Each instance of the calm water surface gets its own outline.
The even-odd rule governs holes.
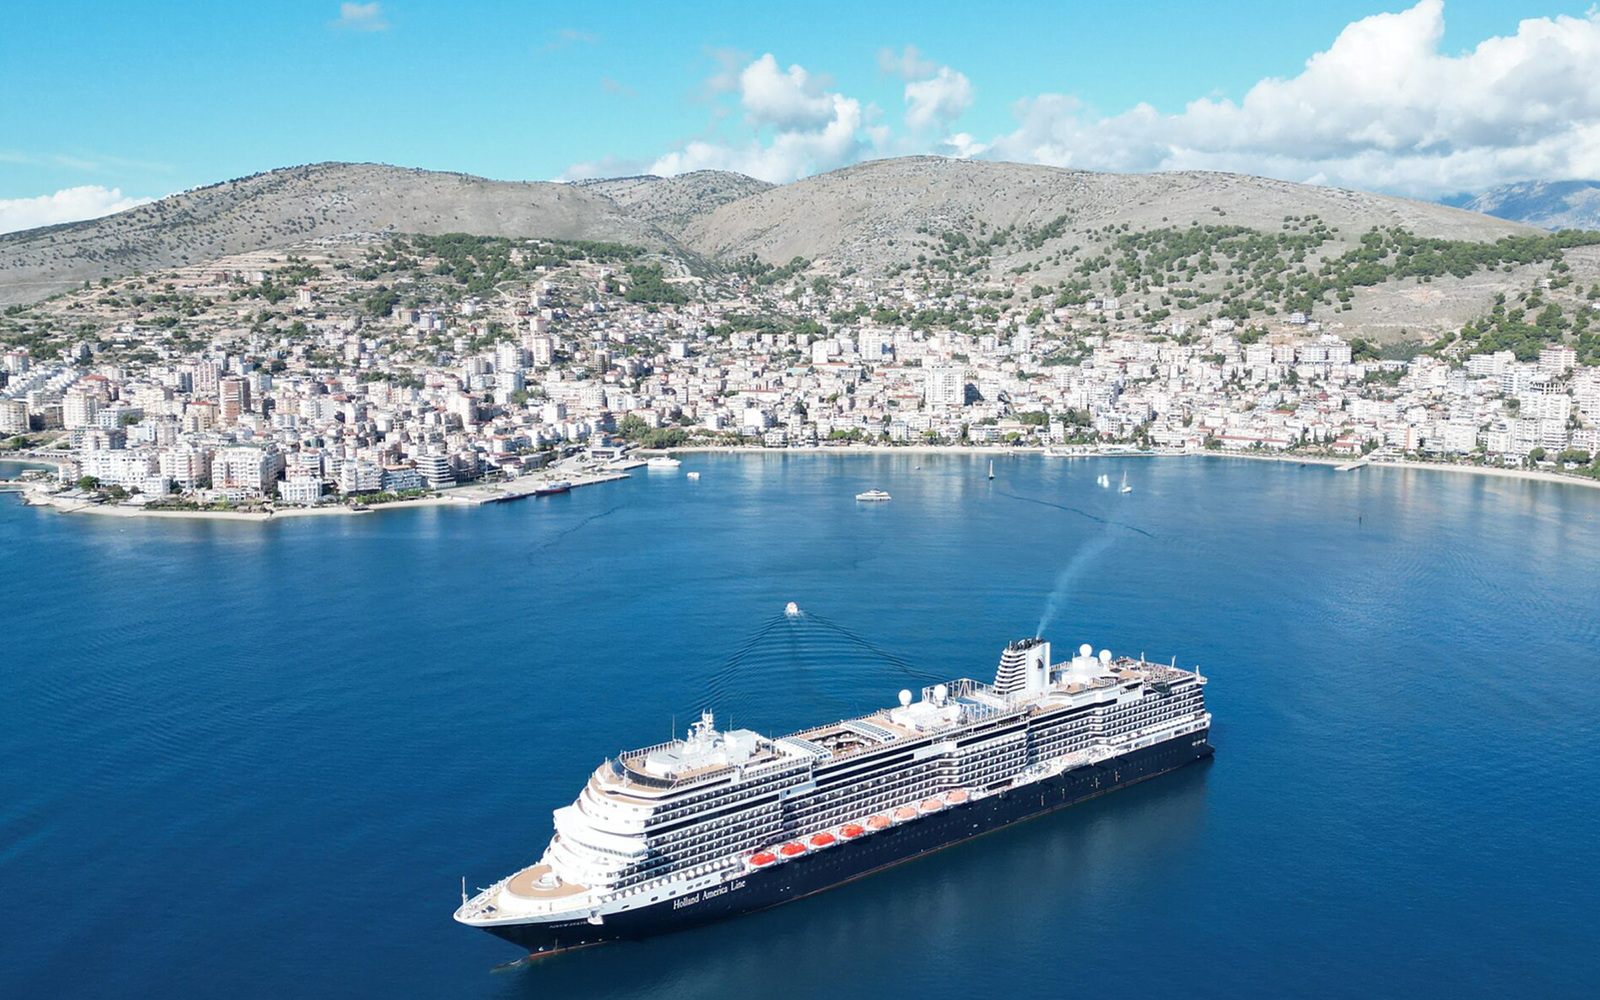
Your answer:
[[[1237,460],[999,460],[990,483],[986,457],[686,456],[683,469],[520,504],[252,524],[67,517],[0,497],[0,990],[15,997],[775,997],[1003,995],[1017,997],[1593,997],[1600,988],[1593,907],[1600,887],[1600,491],[1434,472],[1311,468]],[[551,818],[605,754],[663,739],[706,703],[737,724],[778,732],[879,707],[928,675],[990,677],[1004,641],[1039,628],[1061,649],[1081,642],[1201,667],[1211,680],[1215,760],[810,899],[722,925],[494,972],[515,950],[450,920],[463,874],[476,887],[538,858]],[[1133,495],[1097,488],[1095,476],[1126,471]],[[878,486],[894,494],[890,504],[856,504],[853,493]],[[791,599],[808,613],[796,622],[777,617]]]

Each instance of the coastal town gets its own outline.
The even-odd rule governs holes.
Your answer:
[[[867,276],[802,260],[712,270],[617,243],[355,234],[115,280],[7,311],[0,325],[0,438],[10,455],[55,461],[57,473],[31,491],[33,501],[147,510],[277,511],[452,498],[476,502],[613,477],[645,452],[697,447],[1042,449],[1057,456],[1115,451],[1273,455],[1346,460],[1418,460],[1596,479],[1600,437],[1600,358],[1587,327],[1597,299],[1555,262],[1515,301],[1494,303],[1494,317],[1539,333],[1494,350],[1492,322],[1395,352],[1313,309],[1228,310],[1201,293],[1117,282],[1039,287],[1023,273],[965,283],[941,258],[888,275]]]

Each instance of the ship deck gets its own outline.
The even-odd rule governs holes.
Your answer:
[[[553,899],[580,894],[588,890],[585,886],[556,880],[550,864],[538,864],[520,871],[506,882],[506,890],[519,897],[530,899]]]

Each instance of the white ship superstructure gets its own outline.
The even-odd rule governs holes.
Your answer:
[[[1048,643],[1030,638],[1006,647],[993,685],[965,678],[923,688],[920,700],[903,690],[895,707],[773,739],[745,729],[718,731],[708,711],[683,738],[624,754],[597,767],[574,803],[554,811],[554,834],[539,863],[464,899],[455,919],[524,941],[504,931],[510,925],[603,926],[643,909],[672,909],[745,888],[746,880],[825,850],[853,847],[897,828],[926,824],[941,811],[980,806],[993,796],[1016,796],[1019,789],[1160,745],[1204,746],[1210,722],[1199,672],[1080,648],[1076,656],[1053,664]],[[1106,790],[1128,780],[1113,768]],[[1007,823],[997,800],[989,813]],[[907,828],[905,844],[919,842]]]

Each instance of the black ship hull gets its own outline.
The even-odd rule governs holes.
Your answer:
[[[640,938],[685,929],[788,902],[1027,819],[1060,809],[1172,770],[1213,754],[1208,730],[1199,730],[1095,764],[1080,766],[1048,779],[970,801],[855,840],[838,844],[764,870],[754,871],[710,888],[604,916],[601,924],[583,920],[489,926],[485,929],[538,957],[616,940]]]

